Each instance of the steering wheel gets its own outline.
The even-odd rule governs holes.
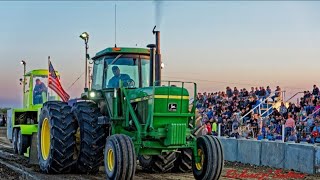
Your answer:
[[[127,87],[131,88],[135,87],[135,81],[133,79],[129,79],[125,81],[123,85],[125,86],[123,87]]]

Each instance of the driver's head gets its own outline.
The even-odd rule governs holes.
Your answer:
[[[36,79],[36,84],[40,85],[39,84],[41,83],[40,79]]]
[[[114,76],[119,76],[120,74],[120,70],[118,66],[113,66],[112,69]]]

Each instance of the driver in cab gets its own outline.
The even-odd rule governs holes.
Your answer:
[[[119,80],[121,80],[124,84],[128,81],[131,80],[130,76],[127,74],[122,74],[121,75],[120,70],[118,66],[114,66],[112,67],[112,71],[114,75],[109,81],[108,84],[109,89],[110,88],[118,88],[119,86]]]
[[[43,82],[42,83],[40,79],[36,79],[36,82],[33,93],[33,98],[34,98],[33,100],[34,104],[42,104],[43,102],[42,93],[44,93],[42,92],[47,93],[47,88]]]

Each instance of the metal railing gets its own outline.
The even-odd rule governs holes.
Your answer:
[[[309,116],[312,115],[312,117],[315,113],[319,112],[320,108],[318,108],[318,109],[310,114],[309,115]],[[306,121],[309,117],[308,116],[307,117],[302,120],[302,121]]]
[[[267,96],[267,97],[262,100],[262,102],[261,102],[253,108],[239,119],[241,124],[241,121],[242,123],[244,117],[245,117],[256,110],[256,108],[261,116],[261,105],[266,104],[264,103],[268,100],[267,99],[272,97],[276,94],[275,93],[279,92],[279,91],[275,91],[271,93]],[[282,93],[285,93],[285,91],[280,91]],[[281,96],[280,97],[280,98],[284,96],[283,95]]]
[[[305,93],[303,92],[298,92],[296,93],[288,99],[284,102],[286,103],[297,95],[301,93]]]
[[[271,107],[270,106],[267,110],[260,115],[263,116],[263,115],[268,116],[273,112],[271,111],[270,110],[274,107],[272,106]],[[296,96],[301,93],[305,93],[303,92],[298,92],[296,93],[288,99],[284,101],[285,104],[289,101]],[[266,114],[264,113],[268,113],[267,115],[265,115]],[[267,112],[269,112],[270,111],[270,113]]]
[[[271,105],[271,107],[269,107],[261,114],[261,117],[269,116],[270,114],[272,114],[273,111],[269,111],[273,109],[273,105]],[[267,114],[266,113],[267,113]],[[265,114],[266,114],[266,115]],[[265,116],[264,115],[265,115]]]

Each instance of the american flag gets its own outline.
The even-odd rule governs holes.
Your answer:
[[[61,85],[59,78],[56,74],[54,69],[50,60],[49,61],[49,72],[48,83],[48,87],[50,88],[59,95],[61,99],[65,102],[67,102],[68,101],[70,97],[64,90]]]

